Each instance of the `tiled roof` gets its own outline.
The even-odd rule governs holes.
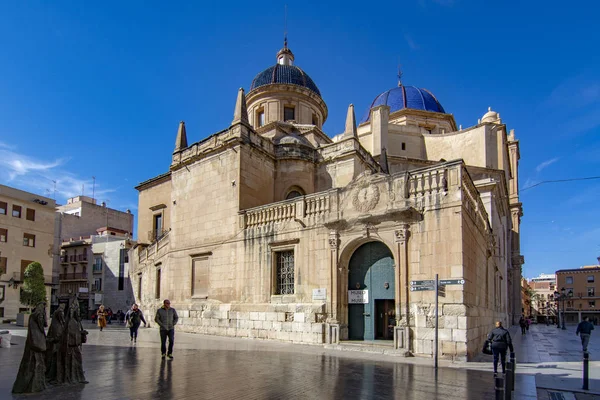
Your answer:
[[[268,68],[256,75],[251,85],[250,90],[266,85],[273,84],[288,84],[301,86],[306,88],[321,96],[319,89],[311,78],[299,67],[292,65],[283,65],[277,64]]]
[[[390,107],[390,113],[406,108],[420,110],[442,113],[446,113],[444,109],[433,94],[428,90],[411,86],[407,86],[401,85],[401,86],[391,89],[378,95],[372,103],[360,122],[361,123],[369,121],[371,108],[382,105],[386,105]]]

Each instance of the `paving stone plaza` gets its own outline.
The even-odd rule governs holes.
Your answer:
[[[0,329],[10,328],[15,345],[8,349],[0,349],[0,399],[219,399],[494,399],[493,374],[489,355],[475,362],[450,362],[442,360],[436,375],[431,358],[405,358],[365,352],[327,350],[320,346],[300,345],[177,333],[174,360],[160,360],[158,334],[154,328],[141,329],[137,345],[130,344],[126,327],[112,324],[102,333],[91,325],[84,327],[90,331],[89,342],[83,346],[84,368],[89,384],[65,387],[54,387],[41,394],[14,396],[10,393],[22,354],[26,329],[3,325]],[[564,331],[553,326],[534,325],[525,337],[512,328],[519,365],[514,399],[546,399],[560,389],[564,399],[587,400],[600,397],[600,362],[590,361],[590,391],[585,395],[581,389],[581,349],[573,326]],[[600,352],[600,344],[593,336],[590,347],[592,358]]]

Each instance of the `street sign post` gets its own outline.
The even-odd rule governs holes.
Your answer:
[[[435,276],[435,320],[434,343],[434,367],[437,372],[438,366],[438,332],[439,326],[438,322],[439,322],[438,306],[439,302],[438,303],[439,291],[439,277],[437,273]]]
[[[410,291],[435,291],[435,319],[434,342],[434,367],[437,372],[438,364],[438,349],[439,351],[438,342],[439,320],[439,297],[445,297],[445,285],[461,285],[465,284],[464,278],[452,279],[439,279],[439,275],[437,273],[434,280],[420,280],[410,281]]]

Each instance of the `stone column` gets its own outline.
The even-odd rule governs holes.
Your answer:
[[[330,292],[328,306],[329,310],[328,311],[330,322],[335,323],[339,322],[338,316],[339,312],[338,308],[339,296],[339,276],[340,272],[338,270],[339,244],[339,234],[335,231],[331,231],[329,235],[330,255],[330,279],[331,283],[330,288]]]
[[[409,225],[404,224],[399,227],[401,228],[394,232],[396,241],[398,248],[398,256],[395,280],[396,318],[398,324],[401,322],[403,326],[409,326],[409,299],[408,262],[408,239],[410,234]],[[404,309],[404,313],[402,313],[402,309]]]

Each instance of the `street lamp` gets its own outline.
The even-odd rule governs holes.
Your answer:
[[[561,288],[561,296],[563,307],[563,312],[562,325],[562,329],[565,330],[566,330],[565,321],[565,300],[566,296],[565,291],[565,287]]]
[[[565,320],[565,302],[566,296],[565,289],[566,288],[562,287],[560,293],[557,291],[554,292],[554,296],[557,303],[557,328],[561,329],[561,301],[562,303],[562,329],[566,331]]]

